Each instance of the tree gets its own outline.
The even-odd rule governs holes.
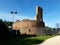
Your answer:
[[[59,23],[56,23],[56,28],[59,28],[60,24],[59,26]]]
[[[13,22],[8,21],[4,21],[4,22],[8,28],[10,25],[12,28],[12,24]]]
[[[1,38],[3,35],[5,37],[10,35],[10,31],[9,31],[7,26],[1,18],[0,20],[0,34]]]
[[[56,31],[58,34],[60,30],[59,25],[60,27],[59,23],[56,23]]]

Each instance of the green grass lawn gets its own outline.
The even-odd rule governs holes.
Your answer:
[[[1,37],[0,41],[0,45],[33,45],[41,43],[45,40],[54,36],[30,36],[32,37],[28,36],[30,37],[26,36],[20,36],[18,37],[11,38],[7,39],[7,38],[2,39]]]

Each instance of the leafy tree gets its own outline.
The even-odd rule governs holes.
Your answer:
[[[10,35],[10,31],[9,31],[7,26],[1,18],[0,21],[0,34],[1,38],[2,36],[6,37],[6,36]]]
[[[12,26],[12,24],[13,22],[8,21],[4,21],[4,22],[8,28],[8,26]]]

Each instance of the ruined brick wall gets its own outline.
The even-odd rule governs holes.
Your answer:
[[[20,30],[20,33],[23,34],[28,34],[32,35],[36,34],[37,29],[38,31],[37,23],[38,22],[34,21],[30,20],[32,21],[23,21],[15,22],[13,25],[13,30]]]
[[[22,21],[18,21],[14,22],[12,27],[14,31],[15,30],[20,30],[21,35],[22,34],[33,35],[38,35],[36,34],[40,35],[39,34],[43,35],[44,31],[45,23],[43,22],[43,18],[42,11],[43,11],[41,7],[37,6],[36,9],[36,15],[34,20],[24,19]]]
[[[43,24],[37,23],[37,21],[31,20],[25,20],[27,21],[23,20],[21,21],[16,21],[13,25],[13,30],[20,30],[21,35],[22,34],[33,35],[37,35],[37,33],[40,27],[45,27],[41,25]]]
[[[37,22],[43,21],[43,9],[41,7],[37,6],[36,7],[36,14],[34,18],[34,20],[37,20]]]

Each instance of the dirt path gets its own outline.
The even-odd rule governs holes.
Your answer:
[[[55,37],[48,39],[42,43],[37,45],[60,45],[60,36],[55,36]]]

